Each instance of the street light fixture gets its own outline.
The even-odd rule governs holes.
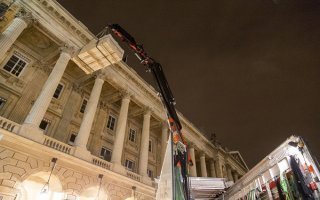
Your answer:
[[[133,200],[137,199],[136,198],[136,186],[132,186],[133,194]]]
[[[99,190],[98,188],[97,198],[95,199],[99,200],[100,191],[102,182],[103,174],[99,174],[98,177],[100,179]]]
[[[47,196],[47,194],[49,191],[49,184],[52,173],[56,165],[57,159],[58,158],[52,158],[51,161],[52,164],[53,162],[53,165],[51,169],[51,172],[50,173],[47,181],[42,188],[40,192],[40,195],[44,197],[45,196]]]

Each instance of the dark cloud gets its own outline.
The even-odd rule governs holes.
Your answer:
[[[102,30],[108,23],[119,23],[129,31],[137,40],[144,44],[146,50],[162,64],[177,101],[177,106],[180,111],[199,127],[208,133],[215,132],[222,143],[231,149],[240,150],[248,165],[252,166],[269,153],[290,135],[295,134],[302,135],[309,143],[314,153],[319,156],[320,108],[320,68],[320,39],[320,0],[230,0],[226,1],[198,0],[153,1],[145,0],[132,1],[96,0],[87,1],[65,0],[58,0],[61,4],[88,27],[95,34]],[[128,59],[130,63],[147,81],[152,80],[131,54]]]

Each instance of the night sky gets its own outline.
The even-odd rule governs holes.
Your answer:
[[[108,23],[118,23],[134,36],[137,42],[143,44],[147,53],[161,63],[177,102],[177,108],[205,134],[215,133],[220,142],[232,150],[239,150],[250,168],[261,160],[288,137],[293,134],[303,136],[311,148],[313,153],[320,159],[320,31],[320,0],[172,0],[168,1],[134,0],[58,0],[62,5],[72,14],[83,23],[95,34],[99,33]],[[144,67],[138,64],[134,55],[128,52],[129,65],[148,81],[152,83],[151,75],[144,72]]]

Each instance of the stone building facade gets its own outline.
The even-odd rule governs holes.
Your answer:
[[[83,25],[54,0],[17,0],[0,21],[0,200],[24,199],[42,199],[42,191],[48,188],[47,199],[108,199],[112,200],[133,199],[154,199],[156,190],[154,180],[160,174],[168,133],[165,112],[156,91],[125,63],[120,60],[123,51],[110,36],[105,37],[110,48],[114,50],[107,59],[109,63],[105,65],[95,52],[85,49],[89,45],[98,43],[97,38]],[[248,169],[239,152],[227,150],[209,140],[179,112],[186,140],[190,143],[190,154],[195,166],[189,168],[190,176],[213,177],[224,177],[231,181],[237,181]],[[93,67],[103,65],[102,69],[97,70]],[[57,162],[52,162],[52,158],[57,158]]]

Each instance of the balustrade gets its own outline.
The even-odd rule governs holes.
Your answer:
[[[112,163],[109,162],[100,158],[93,156],[92,161],[93,164],[109,170],[111,169]]]
[[[133,172],[129,171],[127,171],[126,175],[127,177],[140,182],[141,180],[141,176]]]
[[[19,130],[21,126],[21,125],[18,124],[5,118],[1,117],[0,118],[0,128],[1,128],[13,133],[17,133]]]
[[[70,146],[69,145],[52,138],[48,136],[45,136],[45,139],[43,143],[44,145],[52,148],[65,153],[68,154],[73,154],[74,148]]]

